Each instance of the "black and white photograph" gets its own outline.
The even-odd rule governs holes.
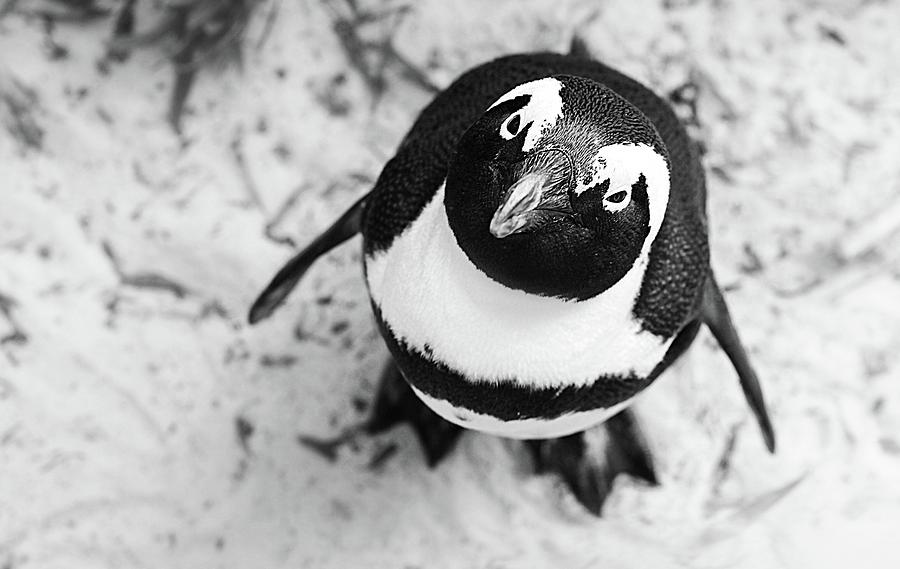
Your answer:
[[[900,0],[0,0],[0,569],[896,569],[900,558]]]

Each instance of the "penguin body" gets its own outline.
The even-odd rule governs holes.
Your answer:
[[[740,344],[709,266],[704,177],[698,153],[668,104],[638,82],[598,62],[578,56],[543,53],[503,57],[467,71],[426,107],[385,167],[372,191],[278,273],[250,310],[253,323],[274,312],[316,258],[360,231],[363,235],[364,271],[376,319],[396,365],[419,399],[445,420],[463,427],[514,438],[553,439],[588,429],[620,412],[691,344],[702,322],[708,325],[733,363],[770,451],[775,441],[757,379]]]
[[[380,177],[370,197],[363,224],[366,277],[379,326],[398,365],[421,399],[442,417],[465,427],[515,438],[557,437],[590,428],[621,409],[663,370],[660,365],[677,333],[696,317],[708,265],[702,170],[686,135],[669,107],[645,87],[597,62],[556,54],[535,54],[501,58],[467,72],[425,109]],[[459,245],[457,235],[448,219],[446,193],[447,169],[466,130],[492,105],[521,97],[519,123],[532,119],[532,128],[522,146],[534,145],[556,125],[565,135],[578,137],[571,125],[561,125],[567,118],[598,113],[628,119],[634,108],[646,115],[654,132],[609,120],[596,135],[607,138],[584,152],[614,155],[616,150],[630,150],[638,162],[644,153],[662,158],[627,168],[610,155],[607,171],[618,165],[621,186],[655,174],[659,192],[651,206],[655,238],[648,236],[646,249],[603,291],[568,295],[566,287],[549,283],[550,292],[525,290],[491,278]],[[596,93],[582,87],[583,78],[605,87]],[[555,268],[565,280],[568,266]],[[671,164],[671,175],[664,168],[664,158]],[[582,180],[566,180],[576,188]],[[574,256],[568,263],[583,263]]]

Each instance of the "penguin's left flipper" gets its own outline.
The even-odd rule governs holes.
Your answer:
[[[254,302],[249,313],[249,323],[254,324],[270,316],[285,300],[311,265],[321,256],[354,236],[360,231],[364,209],[368,194],[349,208],[335,223],[319,236],[309,245],[294,256],[279,271]]]
[[[763,394],[758,378],[750,363],[749,359],[734,326],[725,300],[711,272],[705,285],[701,309],[701,319],[709,328],[736,370],[746,399],[759,425],[767,449],[773,454],[776,446],[775,433],[767,411]]]
[[[622,472],[656,486],[658,481],[646,440],[640,430],[632,412],[626,409],[609,419],[599,428],[605,430],[606,441],[603,456],[595,457],[589,451],[583,431],[562,438],[526,441],[535,463],[536,473],[555,473],[559,475],[580,503],[593,514],[600,516],[605,501],[612,489],[615,478]]]

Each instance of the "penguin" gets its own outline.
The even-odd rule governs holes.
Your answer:
[[[392,359],[385,368],[370,418],[359,428],[374,434],[406,421],[415,429],[430,466],[444,458],[465,429],[526,441],[538,472],[558,473],[585,508],[598,515],[617,475],[625,472],[654,484],[658,481],[643,433],[628,406],[690,346],[702,325],[707,325],[733,365],[769,452],[775,452],[775,437],[758,378],[740,341],[710,266],[704,173],[698,151],[667,102],[637,81],[576,50],[569,54],[537,53],[504,56],[469,70],[436,96],[421,113],[368,194],[351,206],[336,222],[282,268],[252,306],[248,319],[254,324],[274,313],[316,259],[361,231],[363,238],[363,270],[374,316]],[[590,453],[583,434],[598,425],[606,425],[606,450],[598,457]]]

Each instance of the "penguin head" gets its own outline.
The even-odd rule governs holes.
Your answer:
[[[444,203],[450,225],[458,244],[475,266],[491,278],[508,287],[534,294],[571,299],[586,299],[601,293],[619,281],[636,263],[644,262],[663,220],[669,196],[669,159],[663,142],[648,118],[630,103],[600,83],[581,77],[558,75],[521,84],[497,99],[461,138],[447,176]]]

